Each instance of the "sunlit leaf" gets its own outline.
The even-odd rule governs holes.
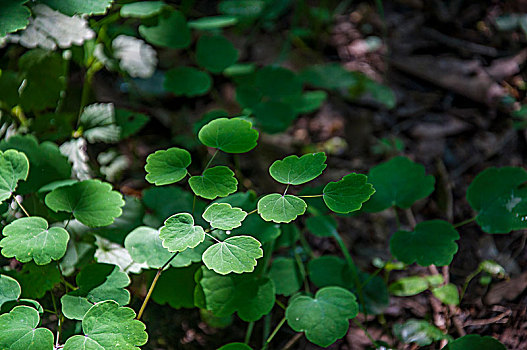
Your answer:
[[[438,341],[444,339],[449,339],[449,336],[441,332],[441,330],[424,320],[411,319],[402,324],[395,324],[393,327],[393,334],[405,344],[415,343],[420,346],[424,346],[432,344],[434,341]]]
[[[228,153],[245,153],[256,147],[259,134],[256,130],[252,128],[252,124],[244,119],[238,118],[219,118],[213,120],[207,124],[199,131],[198,138],[204,145],[218,149]]]
[[[7,199],[9,199],[16,189],[19,180],[26,180],[29,172],[29,163],[28,159],[24,153],[13,150],[8,150],[2,153],[0,150],[0,203]]]
[[[310,181],[321,175],[326,166],[325,162],[327,158],[323,152],[307,154],[300,157],[293,155],[287,157],[282,160],[278,160],[273,163],[269,169],[270,175],[277,181],[284,184],[299,185]]]
[[[163,242],[163,247],[167,248],[170,252],[181,252],[189,248],[193,248],[205,240],[205,232],[201,226],[195,226],[193,216],[187,213],[179,213],[170,217],[165,221],[164,225],[160,230],[160,238]]]
[[[148,156],[146,162],[145,169],[147,173],[146,178],[148,182],[153,183],[158,186],[174,183],[184,178],[187,174],[187,168],[191,162],[191,157],[189,152],[180,148],[175,147],[165,150],[160,150]]]
[[[363,203],[367,201],[376,191],[371,183],[367,183],[368,179],[365,175],[353,173],[345,176],[340,181],[328,183],[324,188],[323,193],[323,199],[330,210],[339,213],[347,213],[358,210],[362,207]]]
[[[24,306],[17,306],[8,313],[0,315],[0,349],[18,350],[33,349],[51,350],[54,346],[54,337],[52,332],[45,328],[37,328],[40,321],[40,317],[38,311],[32,307]]]
[[[203,262],[208,268],[213,270],[217,273],[223,275],[228,274],[232,272],[237,273],[252,272],[257,263],[257,260],[263,256],[263,251],[260,242],[251,236],[235,236],[226,239],[222,242],[217,243],[208,248],[202,256]]]
[[[303,215],[308,205],[302,199],[292,195],[283,195],[274,193],[267,195],[260,199],[258,203],[258,213],[264,220],[279,223],[287,223],[293,221],[300,215]]]
[[[230,204],[226,203],[214,203],[208,207],[203,214],[203,218],[210,223],[211,227],[223,230],[231,230],[241,226],[241,222],[242,222],[248,214],[240,208],[233,208]]]
[[[432,290],[433,295],[443,303],[449,305],[459,305],[460,299],[458,289],[453,283],[449,283],[442,286],[434,288]]]
[[[194,193],[199,196],[208,199],[214,199],[217,197],[224,197],[232,193],[236,192],[238,181],[234,176],[234,172],[225,166],[218,166],[204,170],[203,175],[193,176],[188,181],[191,188]]]
[[[5,275],[0,274],[0,307],[5,303],[11,301],[17,300],[20,296],[21,290],[19,283],[13,278]]]
[[[166,5],[163,1],[137,1],[139,2],[128,3],[121,6],[120,13],[121,17],[147,18],[160,13]]]
[[[156,51],[142,40],[131,36],[123,35],[118,35],[112,42],[112,47],[114,55],[120,62],[119,64],[121,69],[129,74],[131,77],[145,79],[149,78],[154,74],[158,60]]]
[[[4,37],[6,34],[25,28],[29,22],[29,18],[31,13],[29,9],[23,5],[29,0],[0,0],[0,37]]]

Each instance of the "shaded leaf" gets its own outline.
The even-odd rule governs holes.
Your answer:
[[[365,182],[369,180],[365,175],[353,173],[345,176],[340,181],[328,183],[324,188],[323,193],[323,199],[329,209],[338,213],[347,213],[358,210],[362,207],[363,203],[367,201],[376,191],[372,185],[372,184]]]
[[[41,0],[42,2],[55,9],[67,15],[71,16],[77,14],[100,15],[104,15],[114,1],[115,0],[70,0],[66,1],[58,0]]]
[[[54,338],[52,332],[45,328],[37,328],[40,321],[39,312],[32,307],[24,306],[17,306],[8,313],[0,315],[0,348],[5,349],[15,350],[36,349],[49,350],[53,349],[54,343]]]
[[[195,264],[188,267],[180,268],[169,268],[161,275],[152,294],[152,299],[157,303],[161,305],[167,304],[176,309],[183,308],[194,308],[194,291],[196,284],[194,277],[194,275],[201,265]]]
[[[302,286],[304,277],[299,269],[297,262],[293,258],[278,257],[273,260],[269,273],[269,277],[273,280],[276,290],[276,294],[287,296],[290,296],[297,292]]]
[[[112,47],[114,55],[120,62],[119,65],[122,70],[128,73],[131,77],[145,79],[149,78],[154,74],[158,61],[156,51],[142,40],[131,36],[123,35],[118,35],[112,42]]]
[[[257,125],[264,132],[273,134],[282,132],[288,129],[297,116],[296,112],[290,104],[279,101],[270,100],[268,101],[263,101],[256,104],[252,109]]]
[[[174,68],[166,72],[163,86],[165,90],[171,92],[177,96],[183,96],[192,97],[206,94],[210,90],[212,83],[212,79],[207,73],[195,68],[191,67],[179,66],[181,67]]]
[[[85,107],[80,117],[80,122],[84,129],[83,134],[86,139],[91,143],[98,142],[103,142],[110,143],[119,141],[121,131],[115,122],[115,113],[113,103],[96,103]]]
[[[141,226],[136,228],[128,234],[124,242],[125,247],[134,261],[138,263],[146,263],[149,268],[160,268],[170,259],[173,254],[170,253],[167,248],[163,247],[162,242],[159,236],[159,230],[144,226]]]
[[[211,36],[205,35],[199,38],[196,45],[196,59],[198,64],[212,73],[221,73],[226,68],[230,66],[236,62],[238,58],[238,52],[234,47],[234,46],[228,39],[220,35]]]
[[[313,216],[308,218],[305,222],[307,229],[313,234],[319,237],[334,237],[337,232],[337,221],[332,216],[328,215],[323,215],[319,216]]]
[[[120,12],[121,17],[147,18],[160,13],[166,5],[163,1],[137,1],[139,2],[130,3],[122,5]]]
[[[22,292],[22,297],[38,299],[43,297],[47,291],[51,290],[56,284],[60,283],[60,277],[61,275],[56,264],[49,264],[41,266],[37,265],[33,262],[24,264],[21,271],[5,271],[5,273],[16,279],[20,284]]]
[[[29,9],[23,5],[29,0],[0,0],[0,37],[3,37],[7,34],[25,28],[29,22],[29,18],[31,13]]]
[[[28,159],[24,153],[13,150],[8,150],[2,153],[0,150],[0,203],[7,199],[9,199],[16,189],[19,180],[26,180],[29,172],[29,163]]]
[[[144,25],[139,25],[139,33],[148,42],[155,45],[175,49],[184,48],[189,46],[191,42],[191,32],[187,25],[185,17],[181,12],[176,10],[177,11],[172,11],[168,17],[162,16],[164,15],[159,16],[158,23],[156,26],[149,27]]]
[[[200,30],[213,30],[230,26],[235,25],[238,21],[236,17],[230,16],[224,16],[220,15],[218,16],[214,16],[202,17],[188,22],[188,26],[193,29]]]
[[[411,319],[403,324],[395,324],[393,327],[393,334],[405,344],[415,343],[420,346],[424,346],[432,344],[434,341],[438,341],[444,339],[449,339],[450,337],[442,333],[441,330],[424,320]]]
[[[506,347],[502,343],[495,339],[489,336],[482,336],[475,334],[470,334],[457,339],[447,344],[447,346],[443,349],[448,350],[506,350]]]

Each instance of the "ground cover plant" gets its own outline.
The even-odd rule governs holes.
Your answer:
[[[423,348],[462,349],[507,349],[500,341],[486,333],[465,331],[460,319],[462,303],[474,277],[483,287],[505,278],[508,271],[493,259],[477,261],[477,268],[454,282],[449,273],[466,229],[476,227],[480,235],[510,234],[527,228],[527,171],[521,166],[488,166],[467,180],[461,200],[450,200],[450,207],[468,207],[463,216],[439,215],[423,207],[426,201],[442,205],[436,193],[444,189],[444,178],[432,174],[416,158],[405,155],[396,139],[383,139],[375,146],[380,159],[366,169],[342,157],[340,138],[298,149],[279,146],[290,130],[319,112],[332,97],[353,104],[374,105],[384,112],[396,106],[396,93],[365,73],[346,69],[340,63],[324,60],[289,70],[293,44],[308,51],[349,4],[331,1],[319,6],[310,2],[222,0],[211,9],[205,2],[82,0],[0,0],[0,213],[0,349],[176,349],[193,342],[188,324],[194,322],[214,339],[188,348],[253,349],[334,347],[357,328],[373,349]],[[370,253],[370,267],[362,266],[349,244],[350,227],[370,218],[390,216],[394,221],[385,227],[384,254]],[[249,60],[239,48],[258,44],[259,30],[277,34],[289,14],[291,24],[273,63]],[[401,313],[393,323],[385,318],[395,298],[419,298],[429,295],[435,313],[417,319]],[[170,327],[184,334],[179,344],[172,344],[156,331]],[[382,332],[372,332],[372,324],[380,325]],[[382,1],[377,3],[376,13],[383,13]],[[521,108],[514,115],[521,120]]]

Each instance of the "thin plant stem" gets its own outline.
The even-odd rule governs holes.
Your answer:
[[[285,316],[278,324],[270,335],[265,342],[264,347],[263,345],[262,350],[263,350],[267,349],[268,346],[274,337],[278,332],[280,329],[284,324],[286,320]]]
[[[303,263],[300,256],[296,250],[294,246],[293,248],[294,254],[297,265],[301,273],[301,274],[304,278],[303,279],[304,289],[306,293],[310,293],[309,283],[307,281],[306,276],[306,271]]]
[[[296,197],[305,198],[312,198],[323,197],[323,194],[319,194],[315,195],[300,195]]]
[[[221,243],[221,241],[219,240],[211,234],[209,232],[205,232],[206,235],[211,238],[218,243]]]
[[[29,213],[27,211],[22,205],[20,201],[18,200],[16,196],[13,197],[17,204],[22,210],[27,217],[30,217]]]
[[[353,322],[365,333],[368,338],[377,349],[379,346],[375,340],[368,331],[364,325],[355,319],[353,319]]]
[[[163,271],[177,255],[179,253],[177,252],[173,254],[171,258],[166,261],[164,265],[160,268],[158,270],[153,280],[141,307],[136,318],[138,320],[140,320],[142,316],[154,289],[157,282]]]
[[[286,306],[281,302],[279,300],[275,300],[275,303],[281,308],[285,311],[286,310]]]
[[[399,230],[401,226],[400,219],[398,214],[397,209],[394,205],[392,208],[393,208],[394,215],[396,222],[397,229]]]
[[[481,266],[477,268],[477,269],[467,276],[464,282],[460,295],[460,301],[462,300],[465,294],[469,284],[471,280],[479,274],[482,270]]]
[[[282,196],[285,196],[290,186],[290,184],[287,184],[287,185]]]
[[[302,246],[304,250],[310,257],[311,258],[315,258],[315,256],[312,250],[304,236],[305,235],[301,232],[299,236],[299,239]]]
[[[257,212],[258,209],[257,208],[253,210],[248,213],[247,212],[247,216],[248,216],[256,212]]]
[[[409,208],[405,210],[405,212],[408,222],[412,229],[414,229],[417,223],[414,215],[411,209],[412,208]]]
[[[464,221],[458,223],[453,225],[454,228],[459,228],[457,227],[463,226],[472,222],[476,220],[476,217],[472,217],[472,218],[464,220]]]
[[[217,154],[218,154],[219,150],[220,149],[216,149],[216,150],[208,162],[203,170],[203,172],[209,168],[209,167],[212,163]]]
[[[377,269],[371,274],[369,276],[365,281],[361,283],[361,289],[365,287],[372,279],[385,269],[386,265],[390,263],[395,259],[391,258],[388,262],[385,263],[383,267]]]
[[[262,340],[262,350],[266,348],[267,344],[265,340],[269,338],[271,331],[272,314],[270,313],[266,315],[265,314],[263,321]]]
[[[249,344],[252,333],[254,328],[255,323],[256,322],[252,321],[248,324],[245,336],[244,341],[245,344]]]
[[[196,195],[194,195],[193,199],[192,210],[192,214],[194,214],[195,207],[196,203]]]
[[[73,213],[72,213],[69,218],[65,226],[64,227],[65,230],[68,226],[70,222],[73,217]]]

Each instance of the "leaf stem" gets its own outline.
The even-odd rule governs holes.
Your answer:
[[[245,344],[249,344],[252,333],[254,328],[255,323],[256,322],[252,321],[248,324],[245,336],[244,341]]]
[[[412,211],[411,208],[409,208],[405,210],[405,212],[408,222],[412,229],[414,229],[417,224],[416,220]]]
[[[470,223],[476,220],[476,216],[474,217],[473,217],[469,219],[467,219],[463,221],[453,225],[454,228],[458,228],[459,227]]]
[[[394,205],[392,208],[393,208],[395,220],[396,222],[397,230],[399,230],[401,226],[399,215],[397,211],[397,209]]]
[[[158,270],[153,280],[141,307],[136,318],[138,320],[140,320],[142,316],[154,289],[157,282],[163,271],[178,254],[180,252],[177,252],[173,254],[171,258],[166,261],[164,265],[160,268]]]
[[[221,241],[219,240],[211,234],[210,233],[205,231],[205,234],[209,237],[211,238],[218,243],[221,243]]]
[[[30,217],[29,213],[27,211],[22,205],[21,203],[16,196],[13,196],[13,197],[17,204],[22,210],[27,217]]]
[[[315,195],[300,195],[296,197],[303,198],[310,198],[323,197],[323,194],[319,194]]]
[[[285,311],[286,310],[286,306],[281,302],[279,300],[275,300],[275,303],[281,308]]]
[[[290,186],[290,184],[287,184],[287,185],[282,196],[285,196]]]
[[[274,337],[278,332],[285,322],[286,320],[285,316],[284,316],[267,339],[262,349],[263,350],[267,349],[268,346]]]
[[[253,210],[248,213],[247,212],[247,216],[248,216],[258,211],[257,207],[256,209]]]
[[[465,280],[459,297],[461,302],[465,294],[469,284],[471,280],[475,277],[483,270],[480,264],[477,269],[467,276]]]
[[[216,149],[216,150],[208,162],[203,170],[203,172],[208,169],[214,159],[218,153],[219,151],[219,149]]]
[[[379,348],[379,346],[375,340],[368,331],[364,325],[355,319],[353,319],[353,322],[365,333],[368,338],[372,343],[375,347],[375,348]]]

